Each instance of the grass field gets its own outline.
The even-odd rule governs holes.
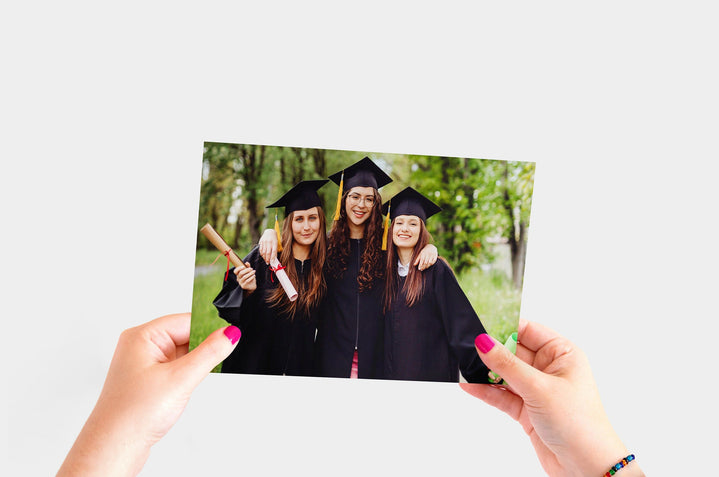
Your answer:
[[[470,301],[488,333],[503,343],[512,332],[516,331],[519,317],[521,293],[513,288],[511,281],[500,271],[487,272],[477,269],[458,277],[459,283]],[[196,272],[193,290],[191,334],[190,339],[190,349],[192,349],[214,330],[228,324],[223,319],[219,318],[212,302],[221,289],[226,263],[225,257],[221,256],[214,265],[209,266],[219,254],[213,251],[199,250],[196,259]],[[220,371],[218,366],[214,371]]]

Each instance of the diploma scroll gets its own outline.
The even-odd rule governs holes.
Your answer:
[[[247,267],[242,261],[226,243],[208,222],[199,230],[218,250],[228,257],[229,260],[237,267]],[[290,301],[296,301],[298,294],[276,257],[273,257],[270,263],[271,268],[275,273],[279,281],[287,295]]]
[[[280,283],[287,295],[290,301],[295,301],[298,295],[296,291],[283,268],[277,258],[273,257],[270,262],[270,267],[275,273]]]
[[[209,223],[203,226],[200,231],[219,251],[228,257],[235,267],[247,267],[242,261],[226,243],[219,234],[215,230]]]

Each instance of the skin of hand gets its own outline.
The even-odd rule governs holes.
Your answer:
[[[436,246],[432,244],[427,244],[422,250],[415,261],[413,265],[417,266],[420,271],[426,269],[435,264],[438,258],[438,250]]]
[[[277,235],[274,229],[266,229],[263,233],[259,241],[259,251],[260,255],[265,261],[269,265],[271,258],[277,256],[278,244]]]
[[[62,477],[91,475],[118,476],[137,475],[149,456],[151,446],[166,434],[182,413],[194,389],[211,370],[232,352],[241,334],[238,328],[231,326],[214,331],[198,346],[188,353],[190,329],[190,313],[165,316],[125,331],[121,334],[101,393],[93,410],[57,474]]]
[[[248,292],[249,294],[256,290],[257,286],[256,281],[256,274],[255,270],[251,267],[249,262],[246,262],[246,267],[242,268],[235,267],[234,274],[236,275],[238,283],[242,289]]]
[[[460,383],[461,388],[470,394],[503,411],[520,423],[531,442],[543,468],[551,476],[603,476],[612,466],[630,454],[613,429],[603,408],[587,358],[583,352],[572,343],[555,332],[539,324],[520,320],[518,330],[518,342],[516,356],[487,334],[479,335],[475,342],[479,356],[488,367],[504,378],[508,386]],[[633,461],[619,472],[622,477],[644,476],[637,463]]]

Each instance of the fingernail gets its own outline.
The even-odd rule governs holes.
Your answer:
[[[237,327],[233,325],[227,327],[224,331],[225,336],[229,339],[232,344],[234,344],[240,339],[241,335],[241,330]]]
[[[480,352],[485,353],[489,352],[493,347],[495,343],[489,335],[484,333],[477,336],[475,340],[475,345],[479,350]]]

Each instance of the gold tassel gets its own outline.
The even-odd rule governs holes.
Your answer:
[[[275,216],[275,223],[274,228],[277,235],[278,245],[278,252],[282,252],[282,243],[281,236],[277,214]]]
[[[343,190],[343,182],[344,172],[343,170],[341,177],[341,178],[337,200],[336,209],[335,214],[333,220],[335,221],[339,219],[340,215],[341,201]]]
[[[382,250],[385,251],[387,250],[387,242],[389,229],[390,217],[391,205],[391,201],[388,205],[388,207],[387,214],[385,218],[384,228],[382,240]]]

